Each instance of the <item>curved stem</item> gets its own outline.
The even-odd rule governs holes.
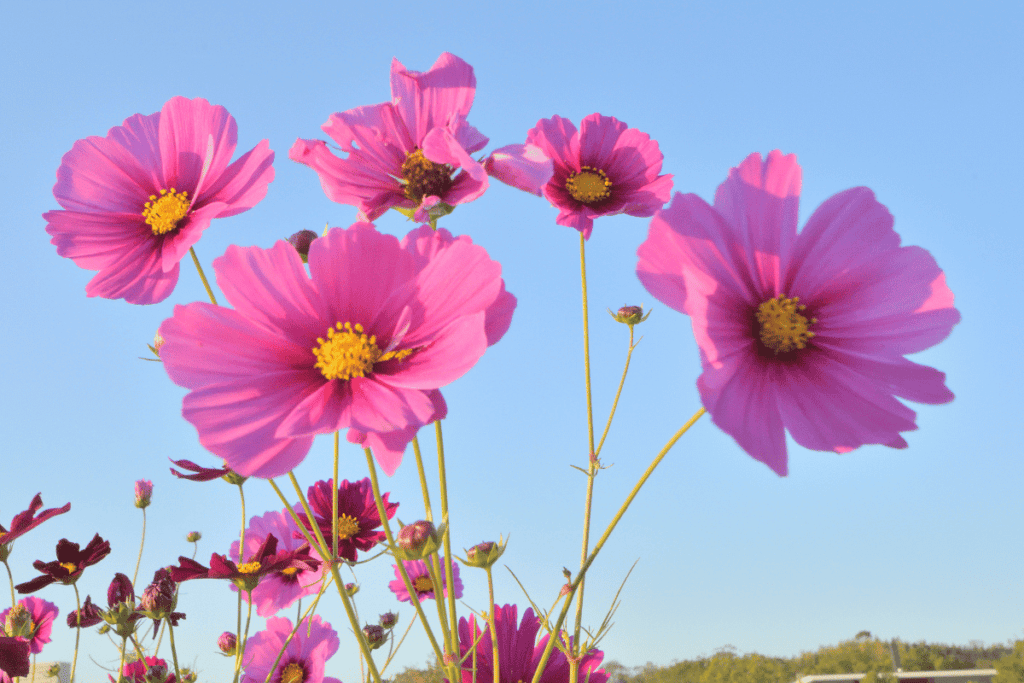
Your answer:
[[[599,456],[606,438],[610,429],[620,396],[622,392],[630,364],[632,352],[636,348],[633,342],[634,336],[634,328],[630,324],[629,329],[630,336],[628,352],[623,373],[612,405],[605,428],[599,441],[595,452],[595,456]]]
[[[190,254],[203,284],[210,299],[213,305],[219,305],[215,297],[195,252],[194,247],[190,247]]]
[[[449,631],[452,635],[450,651],[456,657],[459,650],[457,642],[457,619],[453,580],[453,562],[451,548],[451,525],[449,515],[445,462],[442,429],[440,419],[434,423],[437,446],[442,519],[446,526],[443,541],[445,560],[445,573],[446,585],[450,588],[446,591],[451,625]],[[453,670],[453,674],[458,673]]]
[[[142,507],[143,521],[139,552],[132,582],[133,588],[136,583],[145,541],[146,527],[146,513],[145,508]]]

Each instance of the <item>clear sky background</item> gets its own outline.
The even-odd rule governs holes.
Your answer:
[[[0,518],[5,525],[40,490],[47,507],[71,501],[72,510],[17,542],[11,561],[17,583],[33,578],[32,560],[51,560],[58,538],[85,543],[97,532],[111,541],[113,553],[81,578],[80,590],[102,604],[112,574],[134,570],[142,514],[132,506],[132,482],[151,478],[155,487],[140,580],[192,550],[185,533],[202,531],[198,560],[228,549],[240,518],[235,488],[180,481],[168,474],[168,457],[217,465],[179,414],[184,391],[170,382],[160,365],[137,360],[174,305],[206,298],[188,261],[171,298],[147,308],[84,296],[91,273],[56,255],[40,214],[58,207],[51,193],[61,157],[77,139],[105,133],[134,113],[155,113],[172,96],[202,97],[226,107],[239,123],[239,154],[266,137],[276,154],[276,177],[265,200],[246,214],[213,222],[195,249],[206,266],[230,244],[269,246],[297,230],[350,225],[356,209],[328,201],[312,171],[286,159],[294,139],[324,137],[319,128],[332,112],[388,100],[391,57],[424,71],[446,50],[473,64],[479,84],[470,120],[497,147],[521,141],[538,120],[556,114],[578,121],[593,111],[617,117],[658,140],[676,189],[710,199],[729,170],[752,152],[795,152],[804,170],[800,224],[827,197],[848,187],[867,185],[890,210],[905,244],[927,247],[944,269],[963,319],[944,343],[913,358],[946,372],[954,403],[921,407],[906,451],[870,446],[842,456],[804,450],[790,441],[790,476],[779,478],[704,419],[678,444],[631,509],[591,571],[584,624],[597,625],[631,564],[637,562],[604,648],[606,657],[630,666],[693,658],[731,644],[740,651],[785,657],[852,637],[861,630],[909,641],[1001,643],[1024,635],[1020,417],[1022,409],[1022,143],[1024,11],[1014,2],[696,2],[201,3],[16,3],[6,8],[0,55],[0,204],[6,245],[2,258]],[[504,559],[542,605],[549,605],[563,582],[561,568],[577,566],[585,477],[569,467],[586,463],[577,232],[554,224],[557,211],[545,201],[493,181],[486,194],[439,223],[472,238],[503,264],[505,282],[520,301],[510,331],[469,374],[444,390],[450,410],[445,430],[455,547],[512,534]],[[606,417],[625,356],[627,332],[603,312],[627,304],[653,304],[603,458],[611,467],[597,478],[594,529],[599,533],[664,441],[700,406],[694,382],[701,369],[688,318],[655,302],[635,278],[636,249],[647,233],[648,219],[598,218],[588,248],[596,420]],[[216,655],[216,635],[234,628],[234,596],[223,583],[195,581],[181,587],[178,652],[206,681],[227,679],[229,661]],[[358,568],[358,607],[365,622],[396,608],[405,627],[413,612],[387,591],[392,568],[384,559]],[[342,646],[326,670],[348,683],[359,680],[354,643],[336,597],[321,612],[342,634]],[[61,606],[60,622],[42,660],[70,660],[74,635],[63,622],[74,601],[72,589],[54,585],[37,594]],[[406,523],[423,515],[410,458],[385,485]],[[105,637],[84,635],[78,679],[97,683],[117,658]],[[304,486],[329,477],[331,438],[321,436],[296,474]],[[282,507],[269,486],[255,479],[246,485],[248,516]],[[466,605],[486,608],[484,572],[464,570]],[[430,654],[424,638],[409,636],[396,665],[422,665]],[[529,604],[504,568],[498,569],[497,601]],[[363,452],[351,445],[343,450],[342,477],[365,477]],[[402,236],[413,226],[393,211],[378,221],[380,230]]]

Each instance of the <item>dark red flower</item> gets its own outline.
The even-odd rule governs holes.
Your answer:
[[[154,627],[153,632],[155,638],[161,619],[167,619],[173,627],[178,625],[178,621],[187,616],[183,613],[173,611],[176,606],[177,598],[176,592],[177,588],[168,569],[162,568],[155,573],[153,581],[144,591],[140,600],[139,608],[143,615],[154,619]]]
[[[30,581],[17,585],[17,590],[21,593],[31,593],[53,583],[58,582],[68,585],[74,584],[87,566],[95,565],[110,553],[110,544],[97,534],[82,550],[79,545],[62,538],[57,544],[56,551],[57,560],[47,563],[37,560],[33,563],[34,568],[44,574]]]
[[[29,650],[29,641],[14,637],[0,636],[0,670],[11,678],[26,676],[30,673]]]
[[[316,570],[320,565],[319,561],[311,557],[309,545],[305,544],[294,550],[277,553],[277,538],[269,533],[254,556],[250,557],[245,563],[237,564],[224,555],[212,553],[209,569],[188,557],[179,556],[179,566],[170,568],[170,578],[177,583],[192,579],[203,578],[226,579],[231,580],[242,590],[251,591],[263,576],[291,568],[301,571]]]
[[[374,499],[369,477],[357,482],[342,481],[338,491],[338,556],[354,562],[357,558],[357,550],[366,552],[386,537],[384,531],[376,531],[382,524]],[[326,542],[332,546],[332,497],[331,482],[320,481],[309,487],[307,494],[310,507]],[[389,492],[382,495],[389,520],[394,515],[399,503],[388,503]],[[306,527],[313,530],[306,514],[300,512],[298,516]],[[297,538],[302,537],[300,532],[294,532]]]
[[[170,460],[175,466],[194,473],[195,474],[184,474],[171,467],[170,471],[173,475],[179,478],[204,482],[223,477],[232,471],[225,466],[221,468],[205,468],[187,459],[176,460]]]
[[[102,621],[102,617],[99,609],[91,600],[91,596],[87,595],[86,599],[79,610],[72,611],[67,617],[67,623],[70,629],[75,627],[87,628],[96,625]]]
[[[128,603],[133,606],[135,602],[135,591],[130,579],[124,573],[117,573],[109,586],[107,595],[108,599],[108,606],[112,608],[121,603]]]
[[[41,493],[37,493],[31,502],[28,509],[15,515],[8,530],[0,523],[0,561],[6,561],[10,548],[10,544],[19,537],[54,516],[68,512],[71,507],[70,502],[60,508],[47,509],[37,516],[35,516],[42,506]]]

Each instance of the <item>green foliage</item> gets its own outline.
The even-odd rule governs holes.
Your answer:
[[[1014,643],[1013,650],[993,662],[993,667],[997,670],[997,674],[993,679],[993,683],[1024,683],[1024,640],[1019,640]]]

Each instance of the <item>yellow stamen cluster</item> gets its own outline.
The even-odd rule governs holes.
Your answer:
[[[419,204],[425,196],[434,196],[443,197],[452,185],[452,174],[455,169],[447,164],[440,164],[433,162],[426,158],[419,148],[409,153],[402,165],[402,178],[405,186],[404,191],[406,198]]]
[[[142,212],[145,222],[150,225],[154,235],[160,235],[168,233],[174,230],[180,221],[186,217],[190,206],[187,191],[177,192],[173,187],[169,189],[160,189],[159,195],[151,195]]]
[[[291,662],[283,668],[280,679],[281,683],[303,683],[305,677],[305,673],[301,665],[296,662]]]
[[[239,573],[246,574],[250,574],[257,573],[261,569],[261,565],[259,561],[254,561],[246,563],[239,564],[237,568]]]
[[[760,325],[760,339],[765,346],[778,354],[805,348],[808,342],[816,333],[809,331],[809,326],[817,322],[816,318],[808,318],[800,314],[807,306],[799,304],[799,297],[787,298],[782,295],[759,304],[756,314],[757,321]]]
[[[61,563],[60,566],[67,570],[69,573],[73,573],[78,570],[78,566],[73,563]]]
[[[570,175],[565,182],[566,189],[574,199],[585,204],[595,203],[609,197],[612,183],[603,170],[587,166],[581,166],[581,171]]]
[[[360,530],[358,522],[354,517],[346,514],[339,515],[338,526],[338,538],[341,540],[347,539],[357,534]]]
[[[393,359],[404,359],[412,353],[412,349],[382,352],[377,345],[375,335],[366,335],[361,324],[352,325],[348,322],[339,322],[327,331],[327,339],[317,338],[318,346],[312,349],[317,359],[315,366],[329,380],[336,379],[347,380],[353,377],[364,377],[371,373],[375,363]]]
[[[434,586],[431,579],[427,576],[420,576],[413,580],[413,586],[417,593],[432,592],[434,591]]]
[[[299,572],[299,568],[295,567],[287,567],[278,573],[287,577],[293,577]]]

